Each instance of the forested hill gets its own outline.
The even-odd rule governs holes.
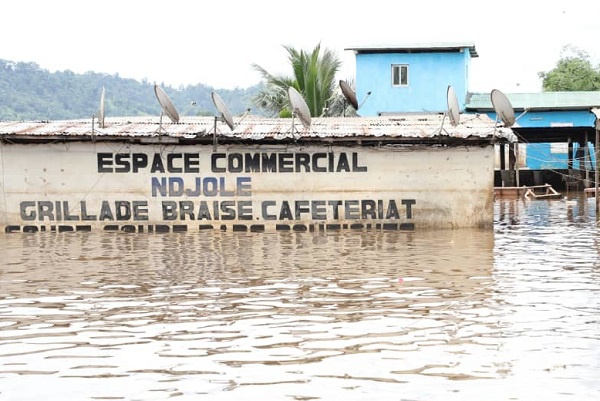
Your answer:
[[[105,117],[142,116],[160,116],[161,108],[155,96],[152,82],[121,78],[117,74],[113,75],[93,72],[79,74],[69,71],[50,72],[41,68],[35,63],[16,62],[0,60],[0,120],[56,120],[89,118],[99,110],[102,88],[105,87]],[[244,89],[225,90],[199,84],[176,88],[157,82],[167,94],[178,111],[180,115],[215,115],[216,111],[211,98],[211,91],[216,91],[227,105],[233,115],[242,114],[248,107],[252,107],[250,98],[260,90],[260,85]],[[260,114],[258,110],[252,110],[253,114]]]

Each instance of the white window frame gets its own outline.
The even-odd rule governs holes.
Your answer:
[[[409,64],[391,64],[391,82],[393,87],[404,87],[409,85]],[[398,78],[398,82],[396,82],[396,78]]]

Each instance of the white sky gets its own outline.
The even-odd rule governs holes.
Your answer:
[[[200,83],[219,89],[244,88],[260,82],[260,76],[250,67],[255,62],[275,74],[291,74],[284,45],[290,45],[298,49],[311,50],[318,44],[335,52],[343,62],[339,78],[355,78],[354,53],[343,49],[359,45],[391,44],[396,45],[418,42],[473,42],[479,54],[472,62],[469,90],[480,93],[495,88],[508,92],[536,92],[541,88],[538,72],[550,70],[555,66],[564,45],[570,44],[587,52],[595,64],[599,60],[600,2],[593,0],[508,0],[486,1],[475,0],[405,1],[375,0],[361,1],[303,0],[299,1],[263,0],[197,1],[189,0],[103,0],[99,1],[63,0],[11,0],[2,3],[0,59],[35,63],[51,71],[70,70],[77,73],[92,71],[175,86]]]

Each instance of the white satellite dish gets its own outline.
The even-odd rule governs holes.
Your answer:
[[[179,122],[179,115],[176,109],[167,95],[159,86],[155,84],[154,87],[155,94],[160,104],[162,109],[161,116],[162,121],[162,113],[166,114],[174,124]]]
[[[460,118],[460,113],[458,101],[456,94],[452,86],[449,85],[447,89],[447,99],[448,115],[452,126],[458,126]]]
[[[105,124],[104,122],[105,118],[105,89],[103,86],[100,99],[100,106],[98,114],[98,123],[100,128],[104,128]]]
[[[216,108],[221,115],[222,120],[226,123],[231,130],[235,129],[234,128],[234,124],[232,116],[227,106],[220,96],[216,92],[211,92],[212,100]]]
[[[298,91],[292,87],[288,87],[288,95],[292,108],[293,116],[297,115],[303,125],[305,129],[309,129],[311,125],[311,117],[310,112],[307,105],[305,101]]]
[[[516,122],[513,108],[511,103],[504,93],[499,90],[495,89],[492,90],[490,95],[492,104],[497,115],[501,119],[505,126],[510,127]]]
[[[359,106],[354,90],[352,89],[346,81],[340,79],[339,83],[342,93],[347,101],[350,103],[355,110],[358,110]]]

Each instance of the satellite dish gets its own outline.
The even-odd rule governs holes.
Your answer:
[[[225,103],[219,95],[215,92],[211,92],[212,100],[216,108],[221,115],[223,120],[229,127],[232,131],[234,128],[234,124],[232,116],[228,108]]]
[[[179,123],[179,115],[176,109],[167,95],[159,86],[155,84],[154,87],[155,94],[162,108],[162,112],[170,118],[173,123]]]
[[[500,118],[503,122],[505,126],[510,127],[516,122],[513,108],[509,100],[504,93],[496,89],[492,90],[490,95],[492,104],[496,113]]]
[[[311,117],[310,112],[307,105],[305,101],[298,91],[292,87],[288,87],[288,96],[292,107],[293,115],[297,115],[304,127],[306,129],[310,128],[311,122]]]
[[[452,86],[449,85],[447,89],[447,99],[448,115],[452,126],[458,126],[460,118],[460,113],[458,101],[456,94]]]
[[[100,106],[98,114],[98,123],[100,128],[104,128],[105,112],[105,89],[103,86],[100,99]]]
[[[351,88],[346,81],[340,79],[339,83],[342,93],[347,101],[348,101],[356,111],[359,107],[355,92]]]

